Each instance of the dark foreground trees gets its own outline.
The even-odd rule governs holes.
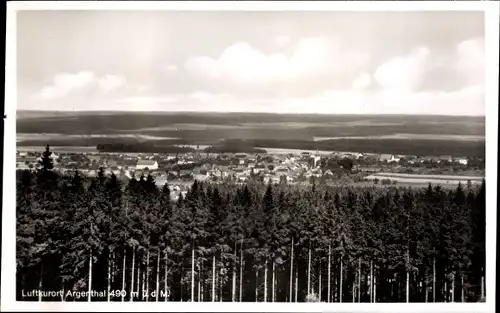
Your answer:
[[[43,157],[39,172],[19,171],[17,181],[17,300],[34,301],[238,301],[297,302],[310,301],[338,302],[475,302],[485,297],[485,186],[460,186],[450,191],[435,185],[422,189],[333,187],[323,186],[296,187],[284,184],[270,185],[251,183],[244,185],[194,183],[187,195],[176,202],[171,201],[168,185],[159,190],[151,176],[123,183],[114,176],[106,177],[102,171],[96,178],[87,178],[76,172],[67,176],[61,176],[52,171],[50,153]],[[29,294],[30,290],[63,291],[59,293]]]

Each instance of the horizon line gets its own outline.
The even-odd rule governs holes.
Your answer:
[[[50,110],[28,109],[16,109],[16,112],[44,112],[48,113],[52,112],[63,113],[131,113],[129,114],[138,113],[157,113],[180,114],[253,114],[282,115],[332,115],[355,116],[357,115],[362,116],[374,115],[387,116],[431,116],[454,117],[486,117],[485,115],[459,114],[434,114],[424,113],[420,114],[410,113],[321,113],[277,112],[247,111],[144,111],[136,110],[132,111],[122,110]]]

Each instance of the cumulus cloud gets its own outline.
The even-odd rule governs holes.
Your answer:
[[[290,37],[285,35],[280,35],[282,36],[277,36],[274,41],[276,45],[280,47],[284,46],[290,41]]]
[[[402,91],[412,91],[419,87],[422,77],[426,70],[427,63],[426,62],[430,52],[427,47],[419,47],[407,55],[396,57],[385,62],[377,68],[374,74],[374,78],[382,88],[389,89],[393,92]]]
[[[75,89],[79,89],[89,85],[93,82],[95,78],[93,73],[88,71],[84,71],[76,73],[60,73],[55,75],[51,84],[42,88],[38,94],[41,98],[48,99],[54,99],[61,98],[65,96]]]
[[[354,80],[352,84],[352,88],[356,90],[361,90],[367,88],[371,83],[372,82],[371,75],[367,73],[363,73]]]
[[[473,38],[461,42],[457,45],[454,66],[457,72],[465,77],[470,84],[477,85],[484,84],[485,80],[485,45],[484,38]]]
[[[59,73],[55,75],[51,83],[51,84],[45,86],[34,96],[47,100],[61,99],[69,95],[73,92],[81,90],[92,86],[96,87],[103,92],[109,92],[126,84],[126,78],[120,75],[108,74],[101,77],[96,76],[92,71],[81,71],[76,73]]]
[[[172,64],[168,64],[166,65],[165,65],[164,69],[166,70],[164,71],[171,72],[176,72],[178,69],[176,65]]]
[[[329,39],[320,37],[302,38],[297,42],[291,54],[279,53],[273,53],[267,54],[253,47],[247,42],[238,42],[228,47],[216,58],[205,56],[190,57],[185,64],[186,69],[193,73],[212,79],[223,78],[234,81],[254,84],[281,81],[286,81],[304,77],[309,75],[327,73],[339,73],[356,68],[364,64],[367,60],[368,55],[364,53],[354,53],[345,51],[335,42]]]
[[[188,58],[184,65],[187,70],[204,78],[219,79],[215,88],[210,84],[198,85],[190,90],[183,90],[176,94],[170,94],[164,90],[160,91],[145,81],[134,81],[135,85],[122,89],[131,92],[111,104],[102,106],[109,110],[111,105],[118,110],[145,111],[211,111],[354,114],[431,114],[484,115],[484,66],[484,38],[474,38],[460,42],[453,50],[440,53],[425,46],[417,46],[407,54],[396,56],[366,67],[368,58],[366,54],[347,50],[336,42],[319,37],[300,39],[289,53],[266,53],[243,41],[227,47],[218,57],[198,56]],[[55,76],[51,84],[42,89],[39,95],[46,99],[62,98],[79,89],[94,85],[104,92],[116,89],[127,84],[125,77],[111,74],[99,77],[87,71],[76,73],[62,73]],[[434,68],[444,68],[463,78],[463,84],[440,91],[439,79],[431,75]],[[256,87],[254,94],[240,92],[240,88],[230,88],[233,82]],[[301,89],[307,79],[313,88],[304,88],[303,92],[293,93],[286,87]],[[268,83],[275,83],[272,95],[267,96],[262,87],[270,88]],[[336,81],[328,81],[332,74],[345,81],[340,88]],[[163,65],[163,71],[177,71],[176,65]],[[425,81],[436,88],[425,90],[422,86]],[[320,87],[313,83],[319,81],[325,84]]]
[[[126,80],[124,76],[116,75],[105,75],[97,81],[99,88],[104,91],[107,92],[111,91],[125,84]]]

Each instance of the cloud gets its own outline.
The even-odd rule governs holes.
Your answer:
[[[145,96],[143,97],[131,97],[123,98],[116,100],[116,102],[121,103],[136,103],[140,104],[159,103],[171,103],[177,101],[177,98],[174,96]]]
[[[224,79],[241,83],[252,84],[288,81],[318,74],[333,73],[337,74],[354,69],[366,63],[368,55],[364,53],[356,53],[345,51],[335,41],[320,37],[312,37],[299,40],[290,54],[280,53],[273,53],[267,54],[253,47],[247,42],[242,41],[229,46],[216,58],[205,56],[190,57],[185,63],[185,68],[192,73],[211,79]]]
[[[430,52],[427,47],[419,47],[407,55],[396,57],[385,62],[378,67],[373,76],[381,88],[389,89],[393,92],[402,91],[412,91],[418,88],[421,83],[422,77],[426,70],[426,62]]]
[[[281,47],[285,45],[290,41],[290,37],[285,35],[281,35],[283,36],[279,36],[275,37],[274,41],[277,46]]]
[[[480,85],[485,83],[485,45],[484,38],[474,38],[460,42],[456,48],[456,56],[453,64],[458,74],[459,74],[465,77],[468,83],[472,85]]]
[[[352,84],[352,88],[356,90],[359,90],[367,88],[371,83],[372,82],[371,75],[367,73],[364,73],[362,74],[356,78]]]
[[[53,78],[51,84],[44,86],[39,92],[35,94],[35,97],[49,100],[60,99],[66,97],[72,93],[89,87],[96,87],[101,91],[106,93],[111,91],[126,84],[126,79],[124,76],[112,74],[108,74],[98,78],[92,71],[81,71],[76,73],[67,73],[65,72],[56,74]]]
[[[75,89],[79,89],[87,86],[93,82],[95,78],[93,73],[88,71],[83,71],[75,74],[69,73],[60,73],[55,75],[51,84],[42,88],[38,94],[39,97],[46,99],[54,99],[61,98],[65,96]]]
[[[233,94],[218,94],[205,91],[197,91],[190,94],[180,94],[122,99],[120,103],[126,104],[128,110],[139,111],[143,110],[164,111],[256,112],[279,113],[350,114],[429,114],[452,115],[484,115],[484,91],[478,87],[467,87],[459,90],[448,92],[421,91],[415,92],[395,92],[389,89],[375,90],[371,89],[359,90],[350,89],[340,90],[327,90],[304,97],[255,97],[251,98]]]
[[[164,71],[171,72],[176,72],[178,69],[176,65],[172,64],[168,64],[166,65],[165,65],[164,69],[166,70]]]
[[[123,76],[117,75],[110,75],[108,74],[99,79],[97,83],[99,87],[102,91],[107,92],[111,91],[125,84],[127,79]]]

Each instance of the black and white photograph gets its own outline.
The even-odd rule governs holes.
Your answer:
[[[8,3],[2,240],[2,310],[85,310],[86,306],[107,310],[250,310],[325,311],[410,310],[487,312],[495,307],[495,284],[498,99],[498,3],[491,1],[412,3],[373,3],[360,1],[311,3],[311,9],[300,3],[259,2],[155,3],[147,2],[32,2]],[[384,304],[397,304],[402,306],[384,309]]]

